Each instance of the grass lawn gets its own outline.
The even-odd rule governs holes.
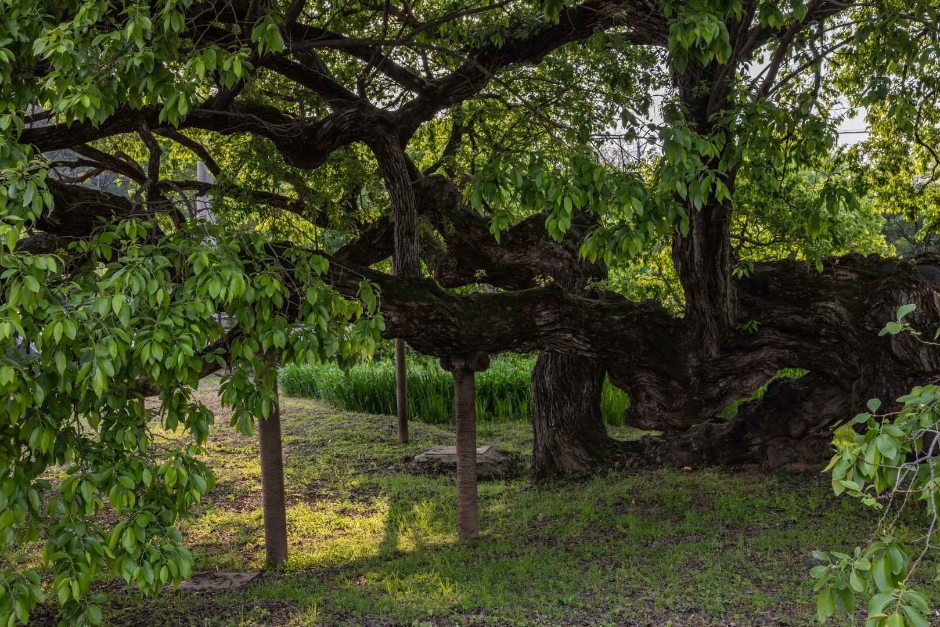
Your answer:
[[[457,542],[454,478],[421,474],[408,457],[433,445],[453,443],[450,429],[413,422],[410,446],[397,446],[392,417],[342,414],[319,401],[282,399],[289,511],[290,559],[283,571],[265,573],[248,588],[209,594],[171,592],[147,601],[122,584],[101,583],[110,593],[104,624],[144,626],[347,625],[809,625],[814,623],[815,601],[808,575],[814,548],[850,548],[866,541],[877,517],[849,499],[835,498],[825,477],[716,470],[638,472],[542,485],[531,484],[525,471],[532,438],[528,423],[480,425],[479,440],[519,454],[519,473],[507,480],[480,484],[482,539],[469,545]],[[217,414],[217,428],[210,440],[211,464],[220,480],[195,517],[182,525],[187,544],[194,552],[197,571],[260,569],[264,558],[257,441],[236,435],[214,396],[214,379],[203,393]],[[940,588],[931,582],[926,588],[934,602],[940,601]],[[54,624],[53,611],[46,611],[35,624]],[[920,575],[932,581],[936,569],[929,564]]]

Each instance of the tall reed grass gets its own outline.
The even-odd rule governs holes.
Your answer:
[[[395,370],[392,360],[366,362],[355,366],[345,373],[334,364],[311,366],[286,366],[280,373],[280,389],[285,395],[321,399],[342,410],[387,415],[396,414]],[[531,380],[534,358],[526,355],[503,355],[493,359],[489,369],[477,374],[477,413],[479,421],[528,421],[532,418]],[[454,389],[451,375],[440,368],[438,361],[430,358],[409,356],[407,377],[409,416],[422,421],[436,424],[453,422],[454,417]],[[606,423],[612,425],[623,425],[623,414],[629,405],[629,399],[625,393],[605,382],[602,397],[602,411]]]

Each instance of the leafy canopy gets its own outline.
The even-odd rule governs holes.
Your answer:
[[[580,252],[611,267],[624,292],[642,296],[651,267],[667,279],[652,290],[682,307],[668,252],[673,239],[689,235],[693,213],[731,205],[742,274],[748,261],[790,253],[812,261],[846,250],[886,250],[876,231],[884,207],[919,215],[919,198],[935,189],[937,127],[937,6],[927,0],[866,3],[714,0],[646,2],[621,0],[398,3],[334,2],[53,1],[3,0],[0,4],[0,328],[2,405],[0,409],[0,538],[9,557],[25,542],[43,538],[65,624],[98,624],[100,598],[88,592],[93,576],[111,569],[148,593],[188,575],[192,564],[173,525],[212,487],[212,474],[198,458],[213,416],[190,394],[202,375],[230,364],[221,386],[236,427],[246,433],[270,411],[276,363],[335,360],[346,363],[372,353],[383,329],[376,290],[355,278],[338,291],[332,277],[342,269],[308,246],[337,252],[394,211],[412,211],[374,147],[375,138],[394,136],[398,161],[422,173],[442,172],[464,187],[466,202],[489,218],[495,238],[523,217],[543,213],[549,237],[561,240],[582,211],[597,221]],[[43,596],[37,573],[12,561],[0,573],[0,623],[23,622]],[[854,154],[837,149],[837,126],[859,107],[867,107],[874,139]],[[191,432],[194,444],[183,451],[162,450],[148,428],[155,416],[167,428]],[[217,185],[192,180],[196,158],[214,169]],[[212,194],[215,222],[199,215],[197,194]]]

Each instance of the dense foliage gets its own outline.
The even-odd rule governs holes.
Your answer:
[[[131,220],[106,229],[82,247],[84,256],[99,272],[71,275],[57,256],[30,256],[26,264],[13,255],[6,256],[4,337],[11,347],[1,371],[6,399],[3,409],[4,444],[2,498],[3,540],[9,544],[46,537],[46,558],[55,570],[54,591],[70,624],[96,623],[100,613],[95,604],[81,605],[97,572],[111,570],[150,592],[189,575],[191,561],[173,524],[214,484],[211,472],[199,459],[200,448],[214,419],[212,413],[190,395],[201,377],[235,357],[222,385],[224,400],[235,409],[231,426],[251,434],[255,417],[264,418],[271,409],[273,362],[350,359],[373,350],[382,319],[361,318],[361,305],[341,299],[317,278],[327,267],[323,258],[290,254],[282,261],[257,238],[230,235],[198,224],[159,238],[148,237],[148,223]],[[24,621],[30,608],[41,599],[35,574],[8,570],[4,597],[9,613]],[[194,436],[194,445],[181,450],[155,450],[150,433],[154,417],[165,429],[184,429]],[[291,281],[303,280],[307,295],[297,320],[286,318],[283,261],[291,263]],[[106,507],[117,517],[116,525],[101,524],[100,517]],[[227,333],[215,313],[226,310],[232,323]],[[156,394],[159,405],[147,404],[143,392]]]
[[[846,494],[881,512],[878,526],[868,544],[855,548],[854,553],[814,551],[814,557],[824,562],[811,570],[819,593],[817,607],[819,619],[824,622],[839,609],[853,615],[856,593],[863,593],[868,599],[866,624],[870,627],[905,625],[926,627],[932,610],[925,595],[916,589],[914,575],[930,552],[940,518],[938,503],[940,428],[940,388],[933,383],[916,387],[897,400],[902,404],[899,411],[883,412],[881,399],[869,399],[866,411],[855,416],[846,424],[859,432],[844,428],[835,441],[836,453],[826,470],[831,471],[833,488],[836,494]],[[924,508],[930,522],[924,538],[912,542],[901,522],[901,515],[910,508]],[[920,332],[904,319],[916,309],[913,304],[899,307],[895,320],[888,323],[880,334],[889,336],[905,333],[919,338]],[[934,345],[933,340],[919,340]]]
[[[829,367],[841,341],[820,342],[800,315],[843,307],[823,331],[835,337],[863,317],[856,298],[786,290],[783,302],[769,300],[759,261],[788,257],[832,283],[847,274],[826,271],[825,258],[847,252],[891,252],[879,231],[886,212],[924,224],[915,244],[934,230],[938,163],[938,7],[935,1],[622,0],[381,3],[314,0],[205,1],[1,0],[0,5],[0,389],[0,535],[4,559],[24,543],[42,539],[64,625],[98,624],[100,598],[89,591],[94,576],[113,571],[149,594],[188,575],[190,561],[173,526],[213,484],[199,455],[213,416],[191,393],[201,377],[228,364],[221,388],[241,433],[271,412],[277,364],[336,361],[345,366],[373,352],[380,336],[403,337],[425,354],[448,355],[541,350],[547,355],[596,360],[631,396],[638,419],[677,430],[711,418],[785,367],[816,371],[801,386],[874,386],[883,380],[868,368],[865,381]],[[44,595],[37,574],[11,561],[0,569],[0,623],[22,623]],[[458,203],[419,202],[416,187],[433,174],[460,188],[469,211]],[[874,133],[858,150],[838,147],[838,126],[863,108]],[[156,450],[148,431],[153,419],[193,436],[187,450]],[[216,184],[193,179],[197,159],[216,175]],[[585,369],[570,368],[545,389],[557,389]],[[595,433],[596,456],[617,449]],[[214,204],[211,221],[199,208],[207,194]],[[667,306],[624,299],[654,296]]]

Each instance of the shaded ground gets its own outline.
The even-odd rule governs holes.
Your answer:
[[[290,560],[283,571],[265,574],[245,590],[200,594],[170,592],[155,600],[144,600],[121,585],[103,584],[110,592],[104,624],[144,626],[355,625],[632,625],[680,626],[813,625],[816,602],[808,578],[812,549],[853,547],[864,542],[874,526],[875,516],[847,499],[836,499],[824,477],[710,470],[644,472],[533,486],[523,472],[532,436],[527,424],[481,425],[479,441],[520,454],[520,473],[509,480],[481,484],[482,541],[460,545],[456,538],[455,486],[452,477],[420,474],[408,458],[431,446],[453,442],[448,429],[413,423],[409,447],[395,444],[394,418],[342,414],[317,401],[283,399],[289,512]],[[194,519],[184,524],[183,533],[196,558],[197,571],[259,569],[264,559],[256,441],[236,435],[215,398],[213,381],[203,394],[218,416],[209,449],[219,482]],[[936,568],[929,564],[921,576],[933,580]],[[54,624],[51,610],[36,624]],[[940,588],[930,583],[933,600],[940,601]]]

